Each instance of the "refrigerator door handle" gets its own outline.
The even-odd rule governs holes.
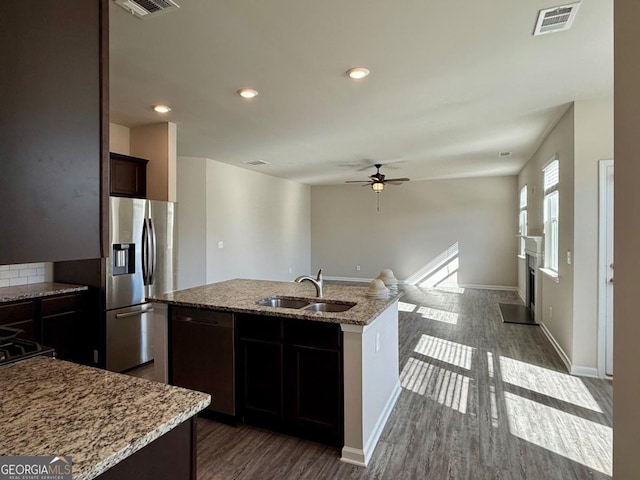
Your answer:
[[[157,258],[156,245],[156,236],[155,227],[153,223],[153,219],[148,219],[149,224],[150,236],[150,249],[151,253],[149,275],[149,285],[153,284],[155,280],[155,274]]]
[[[124,313],[117,313],[115,316],[116,319],[125,318],[139,316],[145,313],[153,312],[154,308],[153,307],[145,310],[141,310],[132,312]]]
[[[148,280],[149,276],[148,271],[149,267],[148,263],[149,257],[149,234],[148,230],[147,219],[143,219],[142,238],[142,270],[143,284],[148,286],[149,282]]]

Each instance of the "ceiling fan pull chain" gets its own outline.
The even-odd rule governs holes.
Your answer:
[[[379,205],[380,207],[379,203],[380,203],[379,201],[380,197],[379,193],[376,193],[377,203],[377,209],[378,213],[380,210]]]

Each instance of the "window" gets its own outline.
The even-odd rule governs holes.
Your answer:
[[[519,233],[520,237],[519,254],[524,256],[525,250],[525,238],[524,238],[527,234],[527,187],[525,184],[520,191],[519,204]]]
[[[543,169],[544,179],[544,229],[545,261],[545,267],[557,273],[558,271],[559,231],[558,223],[559,211],[559,194],[558,190],[559,178],[559,161],[556,155],[549,164]]]

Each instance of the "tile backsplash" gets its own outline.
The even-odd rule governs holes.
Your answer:
[[[0,287],[15,286],[53,281],[53,264],[50,262],[41,262],[39,263],[31,263],[7,265],[0,265]]]

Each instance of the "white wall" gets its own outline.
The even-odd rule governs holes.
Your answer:
[[[615,312],[614,355],[614,397],[613,404],[614,466],[613,470],[616,480],[630,480],[638,478],[640,470],[640,417],[638,413],[638,400],[640,396],[640,350],[637,343],[640,338],[640,322],[638,318],[638,308],[640,260],[639,248],[640,242],[640,189],[638,183],[640,176],[640,162],[637,157],[640,150],[640,89],[640,64],[637,53],[640,48],[640,3],[636,0],[616,0],[614,6],[615,52],[615,83],[614,87],[615,123],[615,266],[615,281],[614,306]]]
[[[598,321],[598,160],[613,158],[613,100],[611,96],[577,101],[572,105],[542,143],[539,149],[525,166],[519,176],[519,186],[527,185],[529,194],[528,204],[529,234],[543,236],[543,210],[542,168],[554,154],[558,154],[560,162],[560,228],[559,277],[557,282],[543,274],[542,311],[544,324],[566,355],[573,371],[595,375],[597,371]],[[524,290],[525,279],[523,275],[519,280],[519,289]],[[572,264],[568,263],[567,252],[572,254]]]
[[[574,299],[573,318],[574,322],[573,353],[572,362],[578,366],[597,369],[598,321],[598,237],[599,226],[598,211],[598,160],[613,158],[613,96],[576,101],[574,106],[575,112],[575,159],[574,182]]]
[[[130,155],[130,129],[127,127],[119,125],[114,123],[110,123],[109,127],[109,144],[110,152],[126,155]]]
[[[525,165],[518,178],[518,189],[527,184],[528,190],[528,234],[532,236],[543,236],[543,168],[555,154],[559,157],[559,263],[558,267],[559,273],[557,282],[544,273],[536,272],[542,276],[542,322],[570,360],[573,354],[573,282],[574,278],[573,265],[566,264],[566,251],[573,251],[574,223],[573,207],[574,135],[574,106],[570,107],[544,140],[529,162]],[[525,290],[524,286],[520,286],[521,290]]]
[[[515,286],[517,282],[516,248],[517,220],[517,186],[516,177],[485,177],[481,178],[408,182],[400,186],[388,186],[380,195],[380,212],[376,212],[376,195],[370,188],[352,185],[312,186],[311,193],[312,271],[323,268],[326,276],[369,279],[376,277],[382,268],[391,268],[398,279],[405,280],[423,268],[449,247],[457,242],[459,246],[458,283],[469,285]],[[356,272],[356,265],[361,265],[361,270]]]
[[[310,273],[310,194],[308,186],[232,166],[209,159],[180,157],[177,166],[178,180],[179,242],[179,277],[178,288],[186,288],[197,285],[234,278],[252,278],[290,281],[298,275]],[[223,242],[223,249],[218,248],[218,242]],[[206,265],[203,278],[202,264]]]

